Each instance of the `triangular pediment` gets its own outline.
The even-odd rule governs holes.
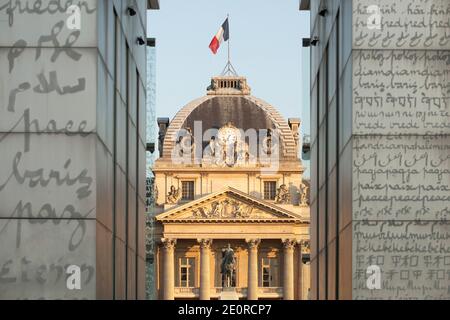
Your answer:
[[[163,222],[202,222],[221,221],[244,222],[260,221],[281,222],[290,222],[295,223],[302,222],[301,217],[289,211],[270,203],[254,197],[233,188],[228,188],[220,192],[214,193],[182,205],[171,209],[157,216],[155,220]]]

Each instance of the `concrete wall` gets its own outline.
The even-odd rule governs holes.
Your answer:
[[[125,1],[87,0],[80,6],[81,18],[81,30],[70,30],[65,23],[70,16],[65,11],[68,1],[59,1],[59,8],[53,1],[43,0],[39,8],[21,12],[14,4],[3,6],[0,14],[0,53],[0,205],[0,299],[48,299],[143,298],[145,282],[144,214],[145,184],[145,46],[136,45],[136,38],[141,35],[145,40],[146,20],[146,1]],[[69,290],[66,285],[66,269],[70,264],[81,267],[81,290]],[[126,12],[127,5],[133,5],[140,11],[136,17],[129,17]]]

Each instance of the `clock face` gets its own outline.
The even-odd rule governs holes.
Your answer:
[[[229,126],[224,127],[219,130],[218,137],[220,143],[224,145],[228,145],[233,144],[238,141],[239,135],[239,130],[231,125],[227,125]]]

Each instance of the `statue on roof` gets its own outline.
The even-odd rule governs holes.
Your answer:
[[[172,185],[168,194],[167,199],[167,203],[170,204],[178,204],[178,203],[181,199],[182,195],[180,191],[180,188],[174,188],[176,187]]]
[[[309,189],[307,185],[302,182],[300,186],[300,205],[308,205],[309,203],[308,189]]]
[[[290,193],[286,185],[284,184],[279,187],[275,198],[275,203],[278,204],[289,204],[291,200],[290,195]]]

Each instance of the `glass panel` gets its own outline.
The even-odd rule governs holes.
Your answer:
[[[269,200],[275,200],[277,190],[276,189],[276,182],[274,181],[267,181],[265,182],[264,183],[264,199]]]
[[[270,268],[268,267],[264,267],[263,270],[263,287],[270,287]]]
[[[279,279],[279,271],[278,262],[278,258],[272,258],[274,259],[270,259],[271,269],[271,286],[274,287],[278,287],[280,286]]]
[[[194,198],[194,181],[183,181],[182,184],[182,200],[193,200]]]
[[[262,261],[262,287],[269,287],[270,285],[270,262],[268,258],[263,258]]]
[[[181,267],[180,275],[181,273],[180,280],[180,287],[186,287],[187,285],[187,269],[185,267]]]
[[[194,281],[195,279],[195,273],[194,275],[195,269],[195,259],[193,258],[189,258],[189,262],[188,260],[189,266],[189,274],[188,272],[189,279],[188,283],[189,287],[195,287]]]
[[[184,257],[179,259],[179,272],[180,276],[178,285],[181,287],[195,287],[195,258],[188,258]]]
[[[263,258],[262,261],[262,269],[261,273],[262,277],[261,282],[262,287],[279,287],[279,275],[278,258],[274,257],[276,258]]]

